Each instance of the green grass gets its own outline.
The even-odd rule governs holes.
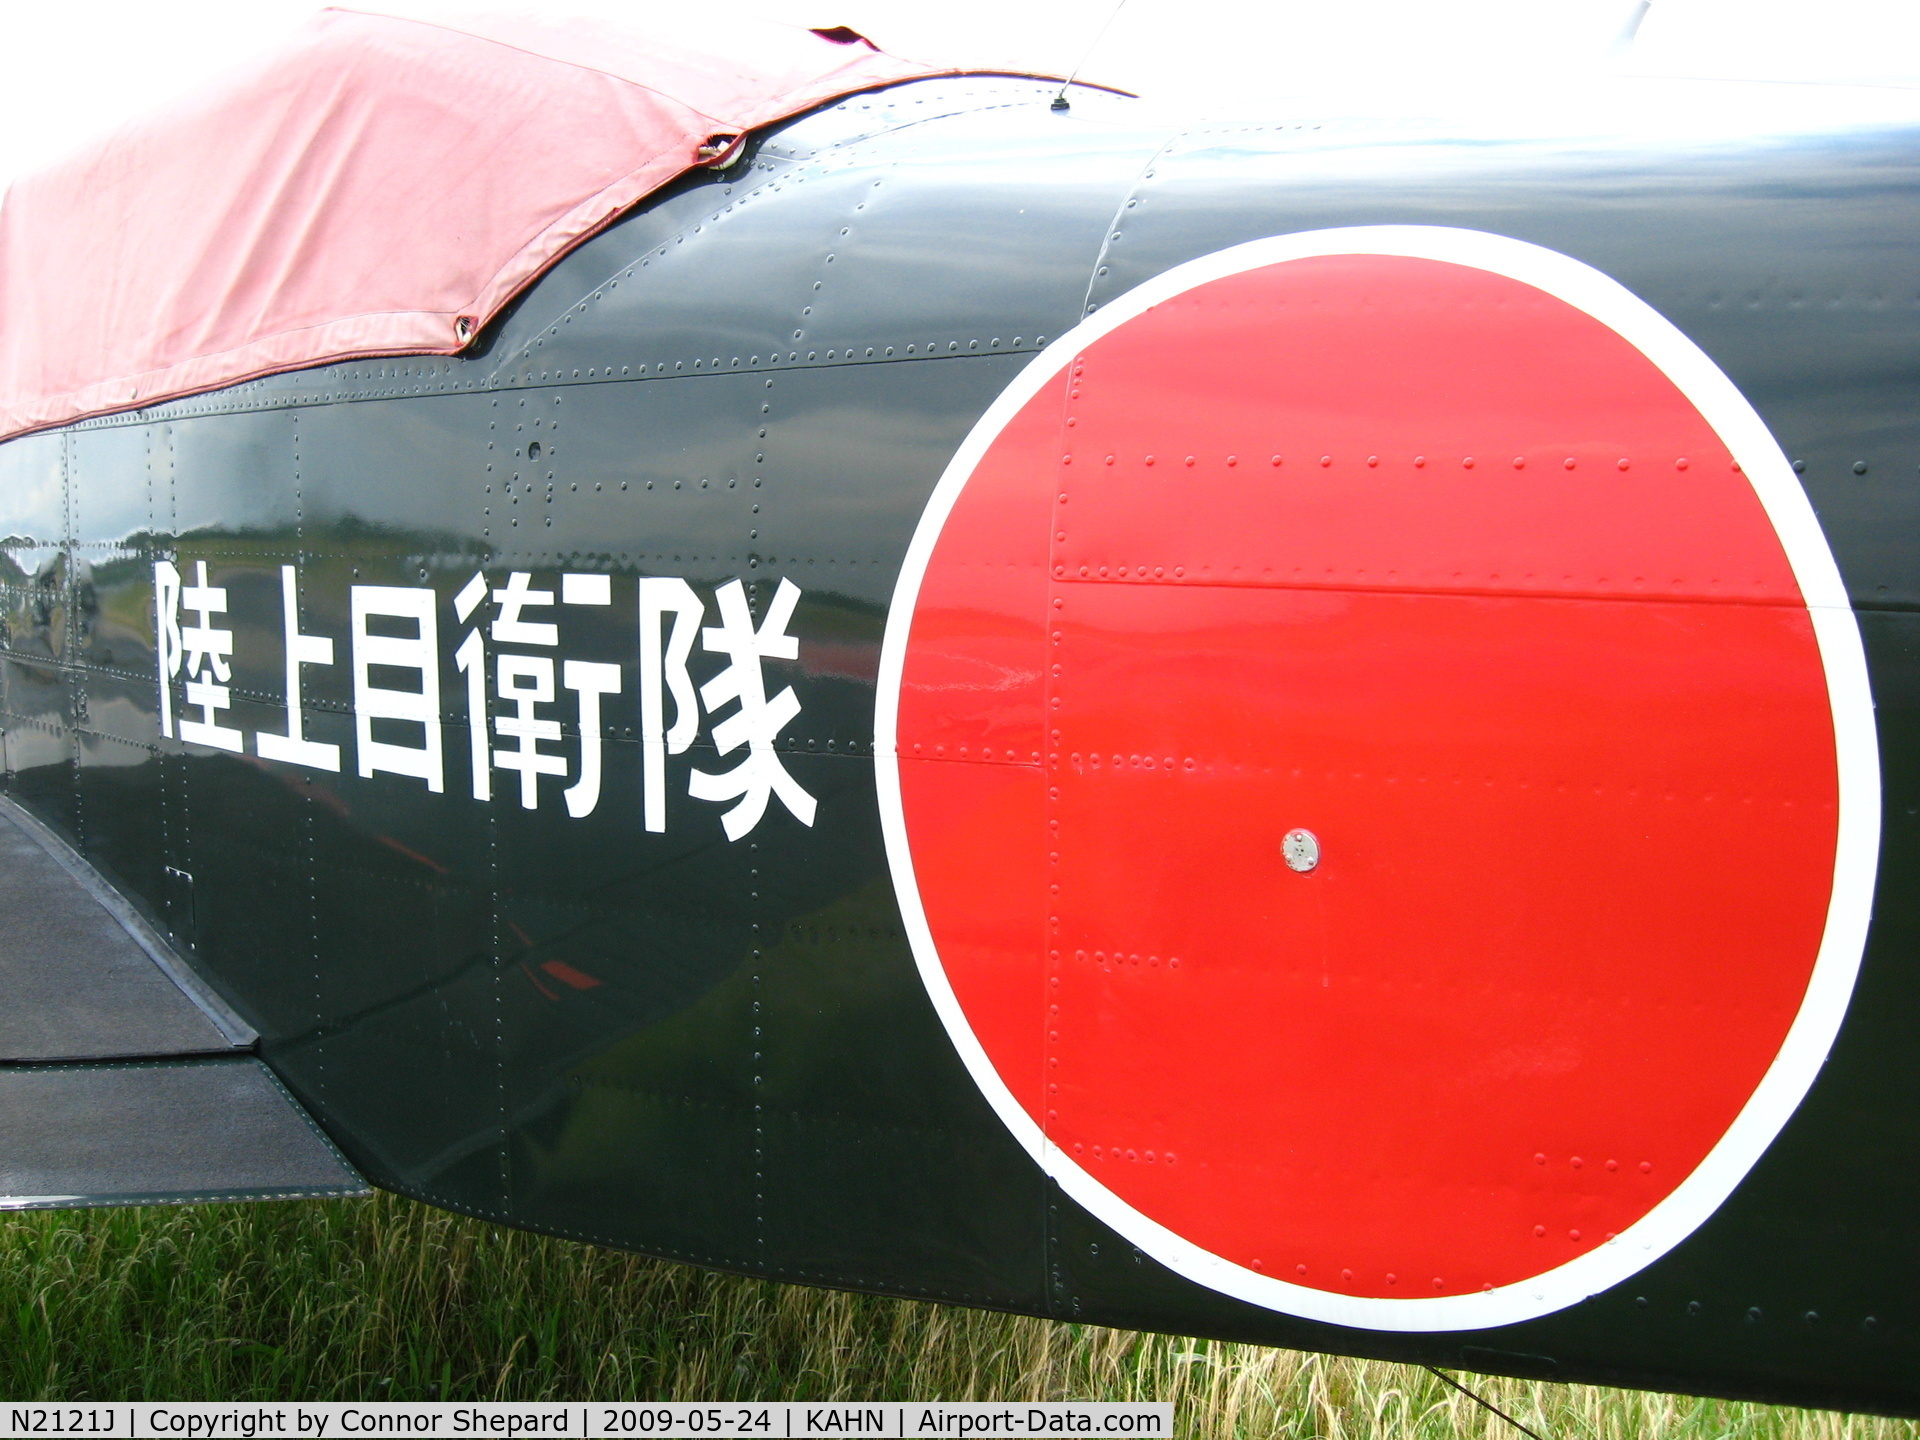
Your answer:
[[[11,1399],[673,1398],[678,1399],[1133,1398],[1174,1400],[1184,1436],[1381,1437],[1515,1436],[1419,1368],[1161,1337],[774,1285],[508,1231],[381,1195],[364,1201],[10,1214],[0,1223],[0,1396]],[[1548,1437],[1920,1437],[1912,1423],[1580,1387],[1485,1379],[1480,1391]]]

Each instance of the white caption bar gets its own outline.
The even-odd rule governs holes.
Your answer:
[[[892,1402],[877,1404],[806,1402],[728,1403],[267,1402],[93,1403],[68,1405],[35,1402],[3,1405],[8,1436],[164,1437],[168,1440],[254,1440],[258,1437],[491,1437],[749,1437],[939,1437],[944,1440],[1002,1437],[1092,1436],[1172,1437],[1173,1405],[1154,1402]]]

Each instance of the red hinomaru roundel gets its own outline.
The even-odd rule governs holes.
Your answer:
[[[1877,756],[1862,647],[1831,553],[1788,463],[1753,410],[1699,348],[1617,283],[1570,257],[1478,231],[1382,227],[1275,237],[1191,261],[1124,296],[1041,354],[980,421],[941,481],[911,547],[886,633],[878,710],[881,797],[891,864],[925,984],[974,1077],[1014,1134],[1075,1199],[1159,1262],[1219,1292],[1305,1317],[1384,1330],[1456,1330],[1525,1320],[1615,1284],[1670,1249],[1713,1212],[1786,1122],[1829,1050],[1859,966],[1879,840]]]

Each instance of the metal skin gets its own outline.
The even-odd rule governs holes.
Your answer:
[[[6,539],[4,717],[7,792],[83,849],[261,1033],[261,1055],[362,1172],[381,1186],[502,1223],[778,1279],[1118,1325],[1518,1374],[1892,1413],[1920,1414],[1920,1275],[1904,1231],[1920,1208],[1920,985],[1913,976],[1920,813],[1920,526],[1915,133],[1892,125],[1737,141],[1488,138],[1431,127],[1143,127],[1117,102],[1053,113],[1048,86],[940,80],[847,101],[764,137],[734,169],[693,175],[559,264],[464,358],[363,362],[290,375],[0,446],[0,532]],[[981,1094],[916,969],[883,839],[874,750],[880,647],[904,557],[935,485],[973,426],[1039,351],[1092,312],[1179,264],[1270,235],[1384,225],[1457,227],[1533,243],[1595,268],[1659,311],[1730,377],[1794,463],[1852,599],[1871,674],[1884,802],[1872,925],[1850,1006],[1823,1069],[1775,1141],[1698,1230],[1628,1279],[1532,1320],[1467,1331],[1342,1327],[1226,1296],[1151,1259],[1051,1182]],[[777,799],[738,841],[686,790],[692,769],[725,770],[709,727],[666,763],[666,828],[646,828],[633,607],[643,577],[683,577],[703,602],[740,579],[760,620],[789,580],[798,658],[765,661],[768,695],[790,685],[799,704],[775,751],[818,808],[807,825]],[[497,589],[517,570],[557,593],[563,572],[611,576],[609,608],[555,607],[564,657],[624,667],[603,708],[600,803],[576,821],[549,787],[530,811],[507,770],[474,800],[456,598],[478,571]],[[437,611],[445,786],[356,769],[350,586],[431,587]],[[155,563],[227,589],[239,754],[162,736],[157,712]],[[337,775],[259,758],[251,737],[287,729],[281,566],[296,566],[300,633],[333,639],[333,663],[302,667],[304,734],[345,756]],[[1289,883],[1317,884],[1342,861],[1332,829],[1305,815],[1325,858]]]

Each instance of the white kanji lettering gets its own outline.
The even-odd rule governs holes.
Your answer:
[[[685,753],[698,733],[699,709],[687,665],[695,636],[705,615],[704,605],[684,578],[656,577],[639,580],[641,721],[643,773],[643,816],[646,831],[662,834],[666,828],[666,755]],[[674,699],[675,717],[671,730],[665,725],[664,704],[667,693]],[[672,632],[662,649],[662,622],[669,615],[673,617]]]
[[[552,591],[529,590],[530,572],[510,572],[507,588],[492,591],[494,601],[501,606],[500,613],[490,627],[491,638],[498,643],[523,644],[550,647],[558,645],[558,629],[554,624],[525,621],[520,618],[522,609],[529,606],[552,606],[555,598]]]
[[[496,690],[502,701],[514,706],[516,714],[497,717],[493,728],[500,737],[520,740],[517,749],[494,749],[491,760],[496,767],[520,772],[521,806],[529,811],[537,807],[537,777],[544,774],[564,777],[568,769],[563,756],[539,751],[539,741],[559,741],[562,732],[559,720],[536,717],[535,706],[551,703],[555,697],[555,663],[551,657],[502,654],[496,660]]]
[[[569,815],[577,819],[590,815],[597,805],[601,786],[602,752],[600,700],[603,695],[617,694],[621,687],[621,673],[618,664],[567,660],[563,663],[563,680],[566,687],[577,693],[581,751],[579,772],[575,784],[563,792]]]
[[[621,667],[611,663],[565,660],[562,667],[562,683],[576,694],[581,763],[574,784],[562,793],[570,816],[576,819],[588,817],[598,805],[602,772],[601,696],[619,693],[621,686]],[[610,577],[596,573],[568,573],[561,576],[561,601],[568,606],[606,607],[612,603]]]
[[[359,776],[369,778],[377,771],[424,779],[430,793],[442,793],[444,786],[440,708],[439,664],[434,591],[424,587],[350,586],[354,677],[354,702]],[[418,723],[424,730],[420,746],[374,739],[373,724],[376,720]],[[376,667],[418,673],[419,689],[375,685],[371,670]],[[375,616],[385,621],[411,622],[417,632],[410,636],[370,634],[369,620]]]
[[[456,665],[465,677],[473,795],[476,800],[491,800],[491,769],[517,771],[522,808],[537,809],[540,776],[566,777],[569,765],[563,756],[540,747],[564,739],[562,721],[538,712],[556,701],[556,661],[551,657],[496,653],[492,671],[496,696],[513,711],[489,721],[486,691],[488,664],[483,627],[476,620],[455,652]],[[576,696],[580,730],[580,761],[574,784],[563,792],[569,815],[582,819],[598,806],[602,772],[601,696],[619,692],[621,677],[618,665],[568,660],[557,666],[562,683]],[[559,641],[558,625],[522,618],[526,608],[553,606],[554,591],[531,589],[531,572],[510,572],[506,586],[489,592],[499,609],[484,634],[497,643],[554,647]],[[561,603],[601,607],[610,604],[611,584],[606,574],[568,574],[560,576]],[[477,572],[453,599],[460,623],[467,624],[489,593],[483,574]],[[516,743],[492,749],[492,739]]]
[[[513,707],[514,714],[498,716],[493,723],[494,736],[519,742],[514,748],[491,750],[491,762],[495,767],[519,772],[522,808],[537,809],[540,775],[566,776],[567,768],[564,757],[539,750],[540,741],[558,741],[563,733],[559,720],[536,715],[536,707],[551,704],[555,698],[555,663],[552,658],[501,654],[495,658],[495,691],[502,702]],[[500,611],[489,627],[490,638],[497,643],[554,647],[559,643],[556,624],[523,620],[522,611],[529,607],[552,607],[556,601],[552,590],[532,590],[530,572],[510,572],[506,587],[490,592]],[[476,646],[474,661],[482,661]]]
[[[466,676],[466,698],[472,795],[475,800],[488,801],[491,796],[491,764],[485,689],[486,681],[485,647],[480,628],[476,625],[465,637],[455,653],[457,667]],[[462,623],[467,622],[488,592],[483,575],[477,572],[454,598],[456,614]]]
[[[733,580],[715,589],[720,624],[706,627],[707,606],[683,577],[649,577],[638,581],[644,824],[651,833],[667,829],[667,760],[692,748],[705,712],[718,756],[742,755],[728,771],[690,770],[686,795],[726,807],[719,818],[730,842],[755,830],[774,796],[804,825],[814,825],[818,802],[789,772],[778,751],[780,734],[802,711],[792,685],[768,697],[765,662],[798,659],[800,642],[789,631],[802,591],[783,578],[757,626],[744,581]],[[562,606],[608,607],[613,587],[604,573],[563,573],[552,589],[534,589],[532,572],[515,571],[496,589],[477,571],[451,600],[464,637],[454,653],[464,690],[473,798],[490,803],[494,768],[518,773],[520,806],[537,810],[541,776],[573,781],[561,791],[568,814],[579,820],[596,812],[605,782],[604,703],[623,690],[623,666],[501,647],[559,647],[561,625],[528,616]],[[358,775],[387,773],[422,779],[433,794],[444,789],[436,593],[428,587],[350,586],[353,699]],[[245,735],[219,720],[230,707],[235,632],[215,623],[228,612],[229,590],[212,585],[203,560],[188,584],[175,561],[154,561],[155,653],[162,734],[243,754]],[[255,748],[263,758],[339,772],[342,746],[307,739],[302,666],[335,664],[335,642],[300,630],[298,568],[280,566],[285,676],[285,732],[256,731]],[[704,650],[725,660],[719,672],[698,686],[689,667],[696,633]],[[567,752],[561,688],[571,693],[580,739],[577,766]],[[197,715],[176,717],[174,687],[184,674],[185,707]],[[478,613],[489,598],[496,608],[490,619]]]
[[[154,563],[155,589],[156,662],[158,674],[160,730],[164,738],[174,737],[172,682],[179,672],[183,660],[179,610],[182,578],[172,561],[161,560]]]
[[[255,734],[256,751],[261,757],[337,773],[341,767],[339,746],[305,739],[301,679],[302,664],[333,665],[334,648],[332,639],[299,633],[296,568],[290,564],[281,566],[285,647],[285,704],[288,728],[285,735],[262,731]]]
[[[561,602],[568,605],[605,607],[611,605],[611,585],[609,576],[598,573],[568,573],[561,577]]]
[[[209,585],[206,561],[197,561],[195,584],[181,588],[182,608],[198,613],[200,624],[181,627],[179,632],[184,658],[186,705],[201,709],[200,720],[181,719],[178,728],[181,739],[236,753],[243,752],[244,740],[241,730],[217,723],[215,712],[229,709],[231,669],[227,661],[233,651],[233,631],[211,625],[212,617],[227,612],[227,590]]]
[[[787,773],[774,746],[780,730],[800,713],[800,703],[790,686],[768,701],[761,665],[766,658],[795,659],[799,653],[797,639],[784,633],[802,592],[783,578],[759,628],[755,629],[741,582],[735,579],[715,592],[722,626],[702,628],[703,649],[728,656],[730,664],[700,689],[700,697],[709,714],[731,701],[739,707],[712,729],[716,749],[723,757],[746,745],[749,754],[731,770],[715,775],[695,769],[690,776],[689,795],[712,803],[739,799],[721,818],[729,841],[737,841],[759,824],[771,795],[777,795],[790,812],[805,825],[813,825],[816,800]]]

